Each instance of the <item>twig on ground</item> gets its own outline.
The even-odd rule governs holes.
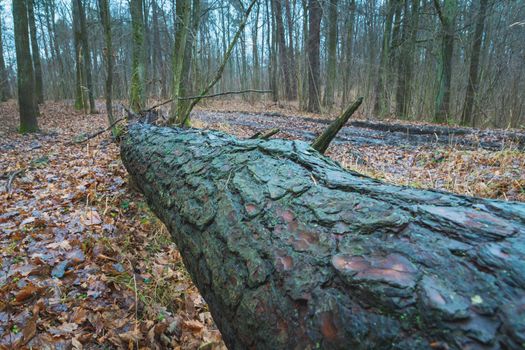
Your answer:
[[[26,171],[27,170],[26,168],[22,168],[11,172],[8,178],[8,179],[7,183],[5,187],[5,191],[9,194],[11,193],[12,189],[12,184],[15,178]]]
[[[268,139],[272,136],[280,132],[280,129],[276,128],[272,129],[258,132],[251,136],[249,139]]]
[[[67,143],[67,145],[78,144],[80,144],[88,141],[110,130],[118,123],[128,118],[126,117],[122,117],[113,122],[111,125],[106,128],[94,133],[79,141],[74,141]]]

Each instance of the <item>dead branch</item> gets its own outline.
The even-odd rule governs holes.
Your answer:
[[[22,168],[11,172],[8,177],[8,180],[5,187],[5,191],[9,194],[11,193],[12,189],[12,185],[15,178],[20,175],[24,173],[28,169],[24,168]]]
[[[258,132],[251,136],[249,139],[268,139],[272,136],[280,132],[280,129],[276,128],[272,129]]]
[[[311,146],[319,152],[324,154],[331,142],[352,115],[358,108],[361,104],[363,100],[363,97],[360,97],[351,105],[338,117],[328,126],[322,134],[315,139]]]

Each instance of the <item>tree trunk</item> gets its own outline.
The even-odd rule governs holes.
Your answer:
[[[179,91],[178,96],[184,97],[193,92],[192,87],[192,82],[190,79],[190,74],[192,59],[192,55],[197,36],[200,23],[201,10],[200,9],[200,0],[192,0],[191,19],[187,25],[191,25],[191,29],[186,36],[186,42],[184,52],[181,75],[181,81],[179,85]],[[177,106],[177,115],[184,116],[191,103],[188,99],[182,101],[178,101]]]
[[[12,7],[14,22],[15,50],[16,50],[18,98],[20,119],[20,126],[19,130],[21,133],[34,132],[38,131],[38,124],[37,119],[39,112],[35,87],[35,83],[32,59],[30,49],[30,40],[28,28],[28,12],[25,0],[13,0]]]
[[[343,106],[347,104],[349,99],[350,94],[350,90],[353,85],[354,84],[350,81],[351,77],[351,73],[353,57],[353,45],[354,27],[356,8],[356,0],[350,0],[349,5],[349,12],[347,21],[346,26],[346,39],[344,43],[345,47],[344,53],[345,57],[343,75],[343,81],[342,104]]]
[[[31,47],[34,70],[35,78],[35,85],[37,100],[38,103],[44,103],[44,93],[42,73],[42,68],[41,64],[40,53],[37,36],[36,24],[34,10],[34,0],[27,0],[28,14],[29,26],[31,41]]]
[[[452,73],[452,62],[454,46],[454,42],[455,20],[457,8],[457,0],[444,0],[443,6],[440,5],[439,0],[434,0],[434,4],[438,13],[439,19],[441,23],[441,46],[440,53],[438,57],[438,89],[435,101],[436,107],[434,117],[434,121],[438,123],[446,123],[450,118],[449,114],[450,106],[450,101]]]
[[[104,34],[105,51],[106,69],[105,94],[106,104],[106,109],[108,116],[108,121],[111,126],[114,122],[114,119],[112,111],[112,100],[113,78],[113,50],[112,45],[111,22],[111,17],[109,5],[109,0],[98,0],[100,16]],[[116,136],[116,129],[113,130],[113,135]]]
[[[387,0],[386,4],[387,10],[384,28],[383,38],[381,50],[379,68],[374,90],[375,90],[375,95],[373,112],[375,116],[382,116],[387,112],[386,92],[385,85],[389,69],[388,68],[390,54],[393,18],[395,11],[395,0]]]
[[[284,1],[284,4],[286,12],[286,16],[288,31],[288,55],[290,75],[291,91],[292,92],[291,97],[293,100],[297,99],[297,77],[294,44],[293,45],[294,34],[294,30],[290,5],[290,1]]]
[[[0,101],[7,101],[11,96],[11,90],[9,84],[8,73],[5,64],[4,53],[3,36],[2,38],[3,33],[2,22],[0,17]]]
[[[279,60],[280,72],[282,72],[282,76],[284,83],[284,98],[287,100],[293,100],[293,95],[290,70],[289,57],[286,46],[284,28],[282,10],[282,4],[281,0],[272,0],[274,20],[276,33],[276,37],[277,43],[275,46],[277,47]]]
[[[239,140],[219,132],[175,129],[136,124],[130,127],[121,145],[122,159],[133,179],[145,196],[151,208],[167,226],[182,255],[189,272],[206,301],[229,349],[314,349],[424,349],[495,348],[518,349],[524,342],[525,320],[521,314],[525,304],[525,204],[458,196],[442,192],[389,185],[343,169],[333,161],[320,155],[303,142],[278,140]]]
[[[84,72],[85,72],[84,65],[82,45],[82,37],[80,21],[80,12],[78,0],[72,0],[72,23],[75,54],[75,110],[82,110],[86,111],[87,107],[87,97],[85,93],[84,84],[85,79]],[[57,44],[57,55],[60,56],[60,51]]]
[[[144,23],[143,0],[130,0],[130,8],[132,23],[133,46],[132,49],[132,71],[131,78],[130,101],[130,105],[133,111],[140,111],[144,106],[145,101],[144,100],[145,62],[144,39]]]
[[[176,123],[180,124],[184,116],[177,113],[180,112],[178,107],[179,103],[178,99],[184,91],[184,87],[182,85],[182,78],[185,55],[185,49],[187,41],[187,36],[189,29],[189,22],[191,11],[191,4],[190,0],[178,0],[176,4],[176,16],[177,20],[176,25],[176,31],[172,62],[173,66],[172,102],[171,107],[169,121],[170,125]]]
[[[79,13],[80,35],[80,39],[82,47],[83,71],[85,82],[85,88],[87,92],[89,107],[89,113],[96,113],[96,108],[94,100],[94,88],[92,80],[91,57],[91,52],[89,48],[89,41],[87,29],[85,12],[84,7],[82,0],[77,0],[78,7]]]
[[[322,10],[320,4],[320,0],[309,0],[308,4],[309,26],[307,44],[307,54],[308,60],[307,64],[308,78],[308,112],[320,112],[320,31],[320,27],[322,15]]]
[[[398,84],[396,92],[396,116],[399,118],[405,118],[409,116],[411,97],[412,74],[413,70],[414,58],[416,47],[417,34],[419,23],[419,6],[420,0],[411,0],[412,7],[411,8],[410,17],[408,17],[408,0],[405,0],[405,15],[403,32],[406,33],[406,39],[403,43],[401,49],[401,58],[398,63]]]
[[[464,125],[471,124],[469,125],[475,126],[476,119],[473,113],[473,109],[475,94],[478,88],[478,70],[480,58],[480,53],[485,21],[486,12],[488,0],[479,0],[480,5],[474,34],[470,61],[469,76],[464,107],[462,115],[461,122]]]
[[[334,88],[336,80],[337,51],[338,32],[337,28],[338,14],[338,0],[332,0],[327,2],[329,9],[329,25],[327,45],[327,72],[326,85],[323,102],[323,105],[330,109],[334,102]]]

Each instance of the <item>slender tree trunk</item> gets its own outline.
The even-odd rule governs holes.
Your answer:
[[[31,47],[33,62],[35,78],[35,86],[37,98],[37,103],[44,103],[44,93],[42,71],[41,61],[40,56],[40,52],[38,42],[34,9],[34,0],[27,0],[28,13],[29,27],[31,39]]]
[[[145,68],[144,35],[144,23],[143,0],[130,0],[130,8],[132,23],[132,34],[133,38],[132,57],[131,90],[130,88],[130,105],[133,111],[140,111],[144,106],[145,101],[144,80]]]
[[[402,57],[399,63],[400,70],[398,78],[398,83],[396,95],[396,113],[397,117],[404,118],[408,117],[411,98],[412,79],[413,71],[414,59],[419,21],[419,6],[420,0],[412,0],[411,3],[412,6],[410,18],[405,15],[405,27],[408,26],[404,32],[408,32],[408,37],[402,47]],[[405,14],[408,14],[408,1],[406,0],[405,10]]]
[[[252,51],[253,67],[252,84],[255,89],[259,88],[261,84],[260,67],[258,45],[258,32],[259,32],[258,28],[260,7],[260,3],[257,3],[253,27],[252,28]],[[258,99],[257,94],[252,94],[252,99]]]
[[[275,15],[273,14],[275,11],[272,0],[267,0],[267,12],[268,34],[269,63],[269,70],[270,88],[272,91],[272,99],[274,102],[278,101],[279,95],[279,87],[277,83],[277,47],[276,32]],[[272,15],[270,15],[270,10],[271,8]],[[271,35],[271,42],[270,39],[270,33]]]
[[[297,99],[297,79],[296,64],[294,46],[293,42],[294,36],[294,30],[291,11],[290,1],[286,0],[288,1],[284,1],[288,31],[288,55],[290,74],[291,92],[291,96],[290,96],[293,100]]]
[[[309,20],[308,11],[308,0],[301,0],[302,9],[303,11],[302,26],[303,36],[302,49],[301,62],[300,97],[299,105],[301,110],[308,110],[308,87],[309,75],[308,54],[307,50],[308,44],[308,24]]]
[[[20,126],[19,130],[21,133],[34,132],[39,131],[37,119],[39,112],[35,87],[35,83],[32,59],[30,49],[30,40],[28,28],[28,10],[25,0],[13,0],[12,8],[14,24],[15,47],[17,62],[17,73],[18,97],[20,120]]]
[[[186,42],[184,50],[184,55],[181,74],[181,81],[179,85],[179,91],[178,96],[184,97],[193,92],[190,73],[192,64],[192,54],[198,33],[200,22],[201,9],[200,4],[200,0],[192,0],[192,6],[191,24],[191,31],[186,34]],[[177,108],[178,108],[177,115],[185,115],[187,109],[192,101],[186,100],[178,101]]]
[[[327,2],[329,9],[329,25],[327,45],[327,70],[326,87],[322,104],[330,109],[334,102],[334,88],[336,80],[337,51],[338,33],[338,0],[332,0]]]
[[[190,0],[178,0],[176,4],[176,16],[177,20],[175,42],[173,54],[173,70],[172,101],[169,120],[169,124],[180,123],[182,117],[178,113],[179,111],[178,106],[179,104],[178,97],[181,97],[184,88],[182,83],[182,73],[184,65],[184,60],[185,50],[189,28],[189,22],[191,11],[191,5]]]
[[[434,0],[434,4],[438,13],[439,19],[441,23],[441,47],[438,59],[438,91],[435,100],[436,108],[434,118],[435,122],[442,123],[448,122],[450,118],[449,114],[452,72],[452,61],[454,48],[455,20],[457,8],[457,0],[444,0],[443,6],[440,5],[439,0]]]
[[[75,109],[86,111],[88,104],[87,97],[85,93],[84,83],[85,79],[84,72],[85,72],[84,65],[82,43],[82,37],[80,21],[80,11],[78,6],[79,4],[77,0],[72,0],[73,35],[74,39],[75,57]],[[58,55],[60,55],[60,51],[57,44],[56,50]]]
[[[353,55],[353,45],[354,27],[356,7],[356,0],[350,0],[349,9],[349,17],[347,21],[346,30],[346,35],[347,35],[345,43],[345,58],[343,74],[343,89],[342,106],[346,106],[348,102],[351,88],[353,84],[350,80],[351,74]]]
[[[92,80],[91,57],[91,52],[89,48],[89,41],[84,6],[81,0],[77,0],[79,12],[79,18],[80,24],[81,34],[80,38],[83,52],[82,57],[84,61],[83,66],[84,70],[83,74],[84,74],[88,98],[89,108],[89,113],[91,114],[96,113],[96,108],[94,100],[94,88]]]
[[[8,73],[5,64],[3,44],[3,31],[1,17],[0,18],[0,101],[6,101],[11,98],[11,93],[9,84]]]
[[[375,87],[375,96],[373,112],[375,116],[382,116],[387,110],[386,96],[385,81],[388,75],[388,68],[390,53],[392,25],[395,11],[394,0],[387,0],[387,9],[381,52],[378,74]]]
[[[469,124],[475,127],[476,119],[473,110],[474,101],[479,81],[478,70],[480,59],[480,54],[482,39],[485,23],[485,19],[488,1],[489,0],[479,0],[479,8],[473,40],[470,62],[469,72],[469,76],[466,93],[464,107],[462,114],[461,123],[465,125]]]
[[[276,30],[277,47],[278,53],[280,70],[284,81],[284,96],[286,100],[292,100],[293,98],[289,60],[289,55],[288,55],[286,46],[284,28],[282,10],[282,4],[281,0],[272,0],[274,20],[276,25],[275,31]]]
[[[320,4],[320,0],[309,0],[309,25],[307,49],[308,59],[308,64],[307,66],[309,75],[308,110],[310,112],[320,112],[320,32],[320,27],[322,15],[322,10]]]
[[[111,18],[109,4],[109,0],[98,0],[100,16],[104,34],[105,51],[106,69],[105,94],[106,104],[106,109],[108,116],[108,121],[111,126],[114,122],[114,119],[112,111],[112,100],[113,78],[113,49],[111,27]],[[115,136],[115,130],[113,130],[113,135]]]

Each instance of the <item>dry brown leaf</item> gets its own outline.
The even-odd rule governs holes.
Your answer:
[[[16,302],[20,303],[25,301],[33,297],[38,295],[38,293],[43,289],[40,287],[36,286],[33,284],[29,284],[24,287],[16,294],[15,298]]]
[[[203,329],[204,327],[204,326],[200,321],[196,320],[186,320],[188,321],[183,321],[182,325],[184,326],[182,327],[192,331],[197,332]]]

